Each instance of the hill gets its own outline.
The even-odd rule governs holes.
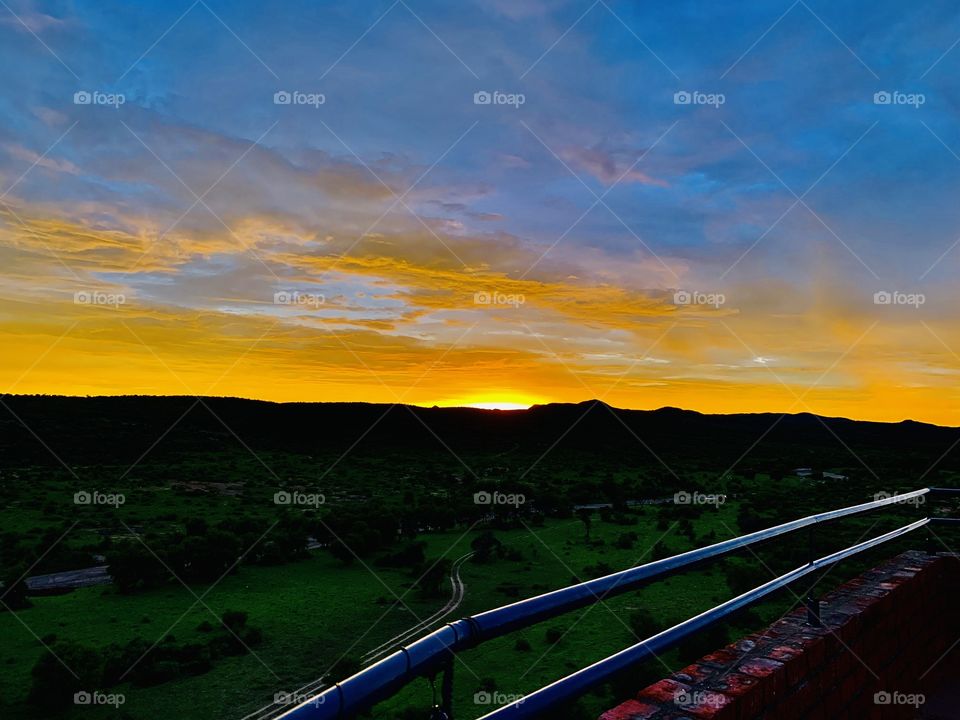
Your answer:
[[[920,472],[942,454],[944,466],[955,466],[952,446],[960,441],[960,429],[914,422],[884,423],[815,416],[810,413],[710,415],[669,407],[651,411],[617,409],[595,400],[574,404],[549,404],[513,411],[357,403],[280,403],[230,398],[124,396],[118,397],[1,396],[8,412],[0,412],[0,465],[8,467],[57,463],[51,451],[70,464],[134,462],[143,452],[183,454],[246,446],[255,451],[278,451],[309,455],[337,452],[370,453],[406,453],[439,452],[495,454],[499,452],[544,453],[554,447],[581,453],[626,453],[634,462],[639,457],[689,463],[708,456],[712,467],[721,462],[759,462],[791,465],[857,465],[882,460],[885,467],[915,465]]]

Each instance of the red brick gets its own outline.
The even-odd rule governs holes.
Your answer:
[[[702,663],[695,663],[690,665],[678,672],[673,674],[670,679],[691,686],[705,681],[720,672],[718,668]]]
[[[701,658],[700,663],[708,663],[725,669],[732,665],[744,654],[729,647],[725,647]]]
[[[674,703],[677,695],[691,690],[690,686],[668,678],[660,681],[648,687],[639,694],[636,699],[642,702],[648,702],[652,704],[660,704],[669,705]]]
[[[634,700],[628,700],[620,705],[604,713],[600,716],[599,720],[648,720],[656,715],[661,709],[659,705],[654,705]]]
[[[786,672],[784,664],[778,661],[765,658],[751,658],[739,664],[737,671],[741,673],[758,679],[763,690],[763,707],[770,706],[784,694],[786,687]]]
[[[721,678],[717,678],[707,683],[705,688],[710,691],[717,692],[729,697],[736,704],[737,714],[731,716],[748,718],[759,713],[763,705],[763,693],[756,678],[738,673],[730,673]]]

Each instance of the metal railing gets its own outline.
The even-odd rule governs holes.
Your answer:
[[[636,588],[652,580],[674,574],[680,570],[804,528],[893,505],[902,505],[927,495],[960,495],[960,489],[925,488],[915,491],[816,514],[547,593],[452,622],[367,667],[282,714],[277,720],[346,720],[389,697],[417,677],[432,677],[443,671],[441,707],[446,718],[452,719],[453,655],[490,640]],[[674,646],[687,637],[811,573],[937,521],[925,518],[810,562],[726,602],[602,660],[483,716],[480,720],[528,719],[573,699],[620,672]],[[812,621],[818,621],[818,604],[806,599]]]

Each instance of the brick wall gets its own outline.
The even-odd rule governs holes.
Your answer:
[[[850,720],[918,717],[910,702],[942,685],[947,672],[960,679],[956,665],[945,660],[921,678],[960,636],[960,562],[955,556],[911,551],[892,559],[822,597],[822,629],[808,624],[806,610],[800,607],[765,629],[704,657],[688,667],[644,689],[634,698],[603,714],[600,720]]]

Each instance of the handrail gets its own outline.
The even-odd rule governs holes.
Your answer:
[[[483,716],[477,720],[498,720],[533,716],[559,704],[582,696],[587,690],[631,666],[674,647],[687,637],[811,573],[823,567],[834,564],[846,558],[903,535],[928,524],[929,517],[915,522],[866,541],[810,562],[681,623],[591,665],[507,705],[501,707]]]
[[[450,623],[369,666],[282,714],[277,720],[339,720],[351,717],[390,696],[417,677],[432,675],[445,668],[450,672],[453,655],[483,642],[636,588],[653,579],[672,574],[681,569],[814,525],[908,501],[929,494],[960,493],[960,489],[924,488],[913,491],[839,509],[819,513],[683,553],[520,601]]]

